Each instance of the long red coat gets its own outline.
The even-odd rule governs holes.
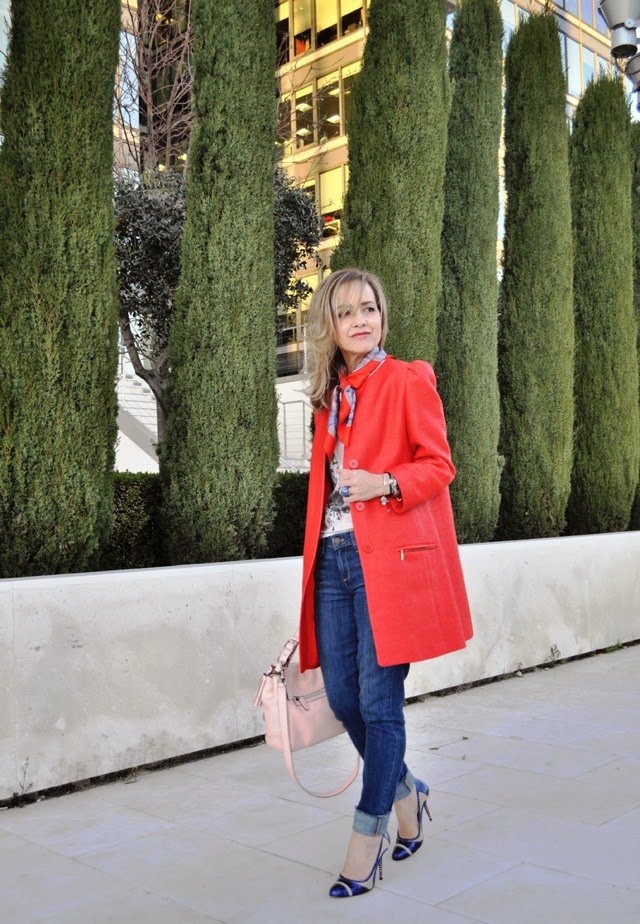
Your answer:
[[[473,631],[456,538],[448,487],[454,476],[441,401],[437,393],[435,375],[429,363],[418,361],[408,364],[389,357],[358,392],[353,428],[344,456],[344,466],[379,473],[389,471],[397,478],[403,501],[392,500],[384,506],[378,498],[351,504],[354,531],[363,569],[367,600],[378,660],[381,666],[426,660],[464,647]],[[328,410],[315,413],[315,432],[312,451],[303,564],[303,588],[299,640],[300,670],[318,666],[314,610],[314,568],[324,509],[330,490],[323,444],[328,420]]]

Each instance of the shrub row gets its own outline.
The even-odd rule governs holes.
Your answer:
[[[162,523],[162,489],[159,475],[140,473],[115,473],[114,478],[114,528],[107,546],[100,561],[100,569],[107,570],[161,567],[169,564]],[[308,477],[306,473],[278,473],[274,494],[275,517],[263,558],[276,558],[300,555],[302,551],[307,497]]]

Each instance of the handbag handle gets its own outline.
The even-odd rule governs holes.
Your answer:
[[[303,785],[298,778],[294,767],[293,758],[290,742],[290,736],[288,714],[286,703],[286,697],[282,696],[278,698],[278,707],[280,722],[280,726],[283,731],[283,754],[287,771],[296,784],[310,795],[319,798],[329,798],[338,795],[348,788],[355,779],[359,770],[359,756],[356,754],[356,762],[354,767],[346,781],[336,788],[328,792],[314,792]],[[297,648],[297,639],[295,639],[296,645]]]

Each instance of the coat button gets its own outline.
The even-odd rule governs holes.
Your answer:
[[[372,544],[368,543],[362,547],[364,552],[368,553],[372,552],[374,548]]]
[[[354,459],[351,459],[348,464],[351,469],[357,469],[358,467],[358,460]]]
[[[357,502],[355,505],[355,509],[359,511],[365,510],[364,509],[365,506],[363,502]]]

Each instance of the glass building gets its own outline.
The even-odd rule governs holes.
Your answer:
[[[276,33],[280,95],[279,105],[278,152],[285,169],[313,194],[323,221],[323,239],[320,246],[321,266],[309,268],[304,277],[313,290],[328,271],[331,256],[339,235],[343,201],[348,181],[348,159],[346,129],[353,81],[360,68],[368,28],[368,0],[287,0],[275,4]],[[567,118],[571,120],[580,97],[590,81],[602,71],[610,73],[610,45],[608,28],[598,9],[598,0],[558,0],[556,7],[567,92]],[[290,375],[302,370],[304,327],[306,304],[279,319],[279,374]],[[504,51],[511,36],[533,10],[542,11],[542,3],[523,0],[499,0],[504,27]],[[504,230],[504,185],[501,180],[501,205],[497,236],[498,259]],[[447,30],[452,28],[456,5],[455,0],[448,0]]]

